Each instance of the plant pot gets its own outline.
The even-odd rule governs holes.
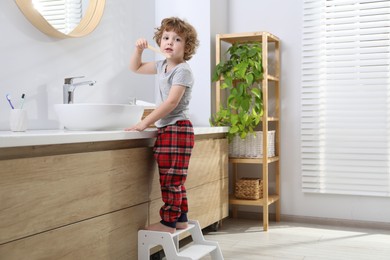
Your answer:
[[[257,131],[252,134],[248,134],[246,138],[242,139],[239,135],[235,135],[229,145],[229,156],[239,158],[262,158],[263,150],[263,131]],[[275,156],[275,131],[268,131],[268,157],[272,157]]]

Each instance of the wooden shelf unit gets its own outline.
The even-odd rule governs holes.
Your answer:
[[[269,224],[269,205],[275,204],[275,215],[276,221],[280,221],[280,170],[279,153],[280,119],[280,95],[279,91],[280,85],[280,41],[278,37],[267,32],[249,32],[251,33],[216,34],[216,64],[220,63],[222,59],[222,43],[232,44],[237,43],[256,42],[260,42],[262,46],[263,78],[261,85],[263,96],[263,105],[264,112],[261,122],[261,129],[263,133],[263,158],[234,158],[230,157],[228,162],[232,164],[233,171],[232,176],[233,189],[238,176],[238,164],[256,164],[261,165],[258,174],[262,176],[263,184],[263,198],[256,200],[237,199],[231,194],[229,198],[229,203],[232,207],[233,213],[233,217],[237,217],[237,207],[241,205],[252,206],[259,206],[263,207],[263,229],[267,232]],[[268,132],[270,128],[269,122],[271,122],[274,130],[276,131],[275,140],[275,157],[268,157]],[[273,172],[275,179],[275,187],[274,194],[269,194],[269,165],[274,163]],[[221,79],[215,83],[216,91],[215,99],[216,111],[220,108],[221,100]],[[272,116],[269,115],[269,88],[274,87],[272,93],[274,100],[273,106],[274,112]],[[270,65],[273,65],[273,73],[270,72]]]

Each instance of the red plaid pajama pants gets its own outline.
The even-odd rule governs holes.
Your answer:
[[[172,227],[176,227],[176,222],[183,222],[187,220],[186,215],[188,211],[188,203],[184,184],[187,176],[187,172],[191,154],[194,143],[194,133],[192,123],[188,120],[182,120],[177,122],[173,125],[169,125],[158,129],[157,138],[153,149],[155,158],[159,168],[160,182],[162,197],[164,204],[160,209],[161,223]]]

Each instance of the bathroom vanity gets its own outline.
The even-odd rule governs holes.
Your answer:
[[[105,131],[77,132],[57,130],[45,131],[29,131],[22,133],[0,132],[0,259],[137,259],[137,231],[150,223],[159,221],[158,211],[162,204],[159,186],[158,169],[153,157],[152,149],[157,131],[153,128],[143,132]],[[188,176],[186,183],[190,209],[189,218],[198,220],[203,228],[228,217],[228,143],[225,135],[228,129],[221,127],[195,128],[195,145],[190,162]]]

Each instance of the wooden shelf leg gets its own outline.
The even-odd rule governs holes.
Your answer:
[[[263,227],[264,231],[268,231],[269,222],[268,215],[268,206],[264,206],[263,209]]]
[[[232,206],[233,218],[237,218],[238,216],[238,208],[237,210],[238,206],[234,205]]]
[[[280,203],[278,200],[275,204],[275,218],[276,222],[280,222]]]

